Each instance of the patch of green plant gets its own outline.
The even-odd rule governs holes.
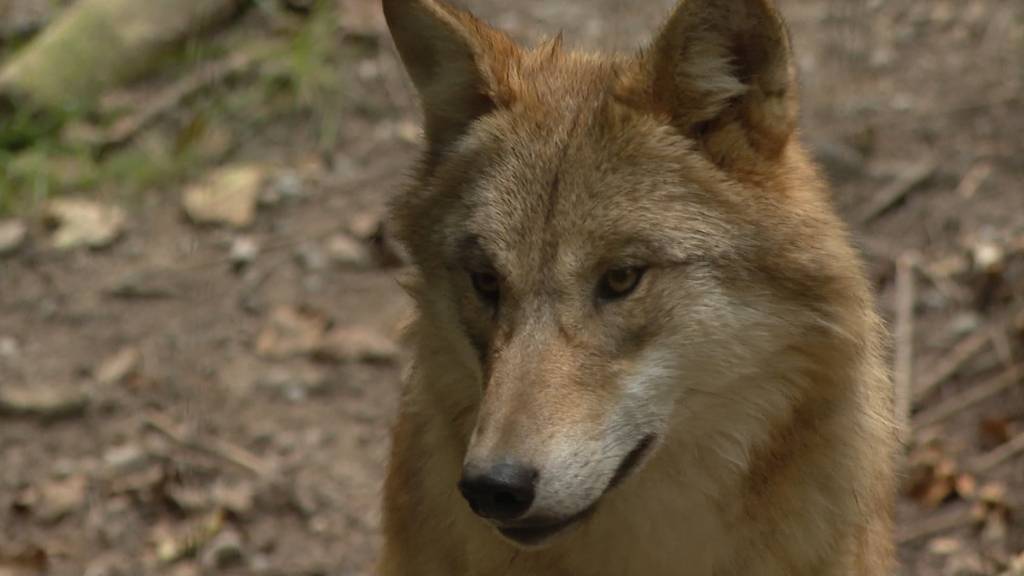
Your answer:
[[[293,92],[298,104],[312,114],[318,137],[318,144],[321,149],[333,148],[341,134],[340,112],[344,94],[337,58],[339,37],[337,3],[321,0],[317,4],[300,31],[294,37],[285,56],[284,80]]]

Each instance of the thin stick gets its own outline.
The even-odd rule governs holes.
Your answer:
[[[187,100],[208,88],[253,69],[272,53],[275,46],[261,44],[252,49],[235,53],[222,60],[201,66],[193,73],[177,81],[150,99],[145,107],[133,114],[118,121],[101,137],[100,147],[103,153],[128,143],[144,130]]]
[[[960,197],[965,199],[969,199],[973,198],[980,188],[990,176],[993,171],[993,164],[986,162],[982,162],[972,166],[963,177],[957,187],[957,192]]]
[[[1024,452],[1024,433],[1020,433],[1005,443],[987,453],[977,457],[971,462],[970,467],[976,474],[983,474]]]
[[[919,403],[928,396],[930,392],[951,377],[965,364],[987,347],[992,341],[990,329],[981,329],[973,332],[962,339],[937,365],[935,369],[925,376],[913,391],[913,399],[915,403]]]
[[[888,185],[875,195],[873,200],[863,212],[860,218],[861,225],[869,224],[889,210],[905,198],[909,193],[931,177],[936,169],[936,164],[931,160],[923,160],[905,170]]]
[[[979,403],[1000,393],[1021,381],[1021,371],[1012,369],[986,382],[971,386],[959,394],[952,396],[930,409],[920,413],[913,418],[913,426],[918,429],[934,425],[967,408]]]
[[[244,449],[220,439],[213,438],[202,441],[192,437],[178,427],[161,416],[152,413],[145,419],[144,424],[179,445],[190,450],[212,456],[235,465],[259,477],[270,476],[270,467],[256,456]]]
[[[899,544],[904,544],[969,525],[977,521],[969,510],[956,509],[937,516],[930,517],[903,530],[898,534],[896,539]]]
[[[896,328],[895,332],[896,344],[894,378],[897,418],[904,430],[908,429],[910,421],[912,394],[914,321],[915,295],[915,285],[914,270],[916,266],[916,258],[910,254],[903,254],[896,263]]]

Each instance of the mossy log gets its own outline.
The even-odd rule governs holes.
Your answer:
[[[30,42],[10,58],[0,70],[0,97],[44,109],[67,111],[89,106],[107,90],[143,74],[160,54],[188,37],[217,24],[237,13],[247,2],[243,0],[79,0]]]

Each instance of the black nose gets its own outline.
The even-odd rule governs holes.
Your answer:
[[[535,496],[535,484],[538,474],[535,469],[520,464],[508,463],[500,463],[483,472],[478,472],[468,466],[463,472],[463,477],[458,486],[462,494],[476,514],[485,518],[505,521],[515,519],[521,516],[530,508]]]

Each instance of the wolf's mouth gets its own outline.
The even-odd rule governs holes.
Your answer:
[[[551,537],[592,514],[596,507],[596,501],[589,507],[578,513],[567,518],[559,520],[541,520],[519,525],[499,527],[499,532],[507,538],[521,545],[526,546],[538,545]]]
[[[538,519],[527,523],[503,526],[498,527],[499,532],[507,538],[523,546],[533,546],[538,545],[558,533],[590,516],[596,509],[598,503],[607,492],[617,486],[637,468],[643,457],[654,444],[655,435],[651,434],[641,439],[638,443],[623,459],[605,491],[586,508],[579,512],[566,518],[557,520],[545,519]]]

